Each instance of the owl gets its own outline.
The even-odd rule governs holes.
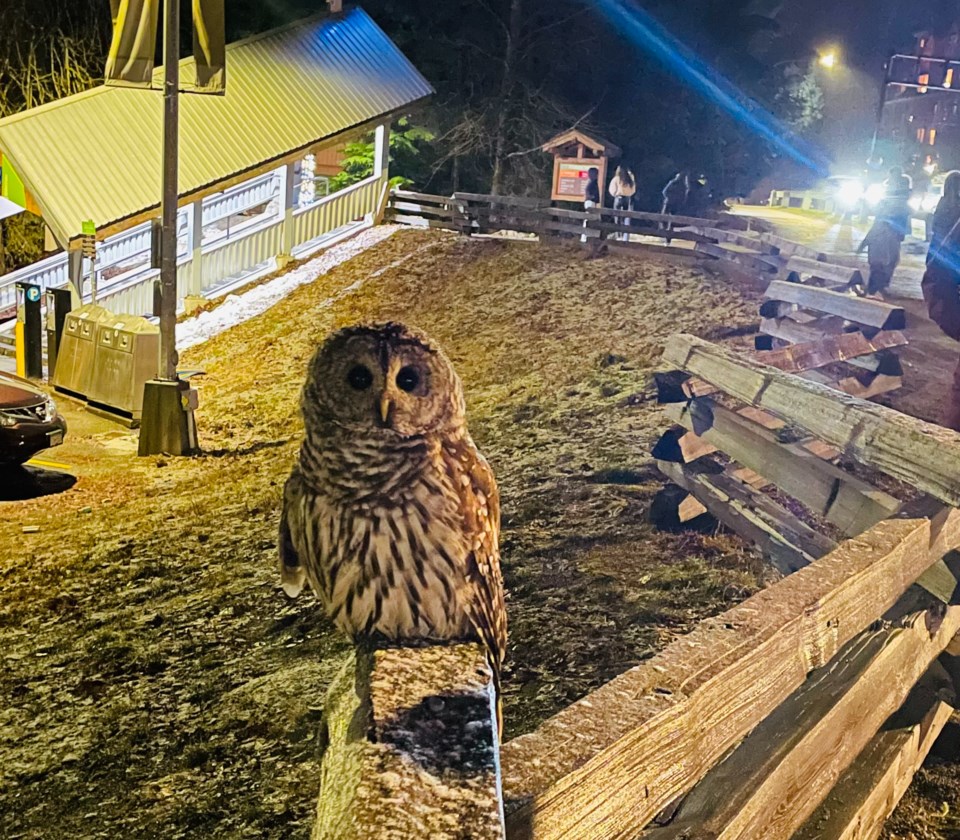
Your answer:
[[[332,621],[354,640],[383,639],[393,642],[420,640],[477,640],[485,646],[499,696],[499,671],[505,655],[507,628],[499,553],[499,494],[492,471],[468,434],[462,385],[447,356],[422,333],[396,323],[349,327],[330,336],[314,353],[300,400],[305,432],[297,461],[285,486],[279,539],[281,580],[284,592],[295,598],[308,581]]]

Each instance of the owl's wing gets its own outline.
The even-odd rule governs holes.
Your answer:
[[[499,493],[493,473],[487,461],[468,437],[449,450],[445,448],[449,459],[448,466],[459,494],[465,534],[470,546],[466,560],[468,580],[476,587],[477,595],[470,607],[472,620],[476,630],[491,654],[494,666],[498,669],[506,657],[507,623],[499,549],[500,513]]]
[[[302,507],[300,503],[303,479],[298,466],[295,466],[285,485],[278,541],[281,583],[284,592],[290,597],[297,597],[303,589],[306,578],[306,572],[294,542],[294,532],[299,533],[302,526],[300,520]]]

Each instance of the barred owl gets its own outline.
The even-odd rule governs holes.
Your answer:
[[[407,640],[478,640],[486,647],[499,696],[499,669],[505,653],[507,627],[499,555],[499,494],[491,469],[472,441],[466,426],[463,387],[449,360],[425,335],[396,323],[346,328],[328,337],[311,360],[300,403],[306,429],[298,460],[285,486],[279,545],[282,586],[294,598],[307,580],[333,622],[353,639],[378,638],[400,642]]]

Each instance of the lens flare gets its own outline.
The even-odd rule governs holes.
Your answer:
[[[596,0],[595,5],[625,38],[657,59],[679,78],[698,91],[786,156],[823,177],[829,171],[829,161],[823,152],[797,137],[789,128],[698,57],[646,12],[627,0]]]

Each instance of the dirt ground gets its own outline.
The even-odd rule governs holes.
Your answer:
[[[293,293],[269,312],[185,353],[182,366],[203,369],[199,423],[203,455],[187,459],[135,457],[136,436],[68,407],[68,442],[47,457],[72,466],[78,481],[67,488],[38,473],[56,492],[34,500],[0,504],[0,838],[124,837],[307,838],[319,778],[317,732],[325,688],[347,650],[309,596],[289,602],[279,589],[275,563],[280,491],[299,444],[297,400],[308,357],[329,331],[357,320],[399,319],[425,329],[446,349],[465,382],[471,431],[498,475],[503,502],[503,567],[509,595],[510,661],[504,682],[506,738],[514,737],[658,650],[697,621],[737,603],[769,581],[756,553],[724,534],[659,534],[646,522],[646,508],[663,483],[648,453],[664,427],[651,380],[666,336],[684,330],[720,340],[757,323],[755,297],[699,269],[650,258],[608,255],[598,259],[566,247],[458,239],[444,234],[404,231]],[[930,810],[931,838],[953,837],[939,794],[919,798],[914,813]],[[946,776],[934,767],[919,780],[940,792]],[[332,294],[383,269],[357,291],[331,302]]]

